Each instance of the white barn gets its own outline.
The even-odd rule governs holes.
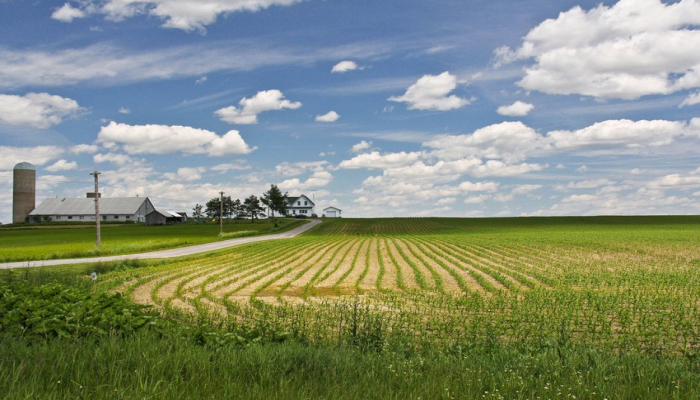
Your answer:
[[[48,220],[59,222],[95,222],[95,198],[50,198],[45,200],[29,214],[30,222],[37,222]],[[101,222],[146,222],[146,215],[156,210],[148,197],[125,197],[123,198],[100,198],[99,203]]]
[[[325,217],[330,218],[340,218],[341,216],[341,212],[342,210],[332,206],[326,207],[328,208],[323,209],[324,215]]]

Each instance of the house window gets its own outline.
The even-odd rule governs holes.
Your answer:
[[[292,210],[294,215],[295,213],[296,215],[296,210]]]
[[[302,204],[301,203],[299,200],[297,203],[298,206]]]
[[[69,220],[73,219],[73,216],[68,216],[67,219],[69,219]]]
[[[307,214],[307,210],[300,210],[300,214]]]
[[[306,207],[308,205],[307,201],[305,201],[304,204]]]
[[[79,216],[79,219],[82,219],[80,220],[84,219],[84,216]]]
[[[119,219],[119,217],[120,216],[116,215],[115,214],[114,219]]]
[[[61,216],[55,216],[57,217],[54,219],[59,220],[61,219]]]
[[[126,219],[131,219],[131,216],[128,216],[127,214]]]

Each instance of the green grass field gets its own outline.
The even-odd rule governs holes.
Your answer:
[[[29,225],[21,227],[0,228],[0,262],[74,258],[137,253],[199,244],[228,239],[233,237],[248,236],[278,232],[290,229],[301,223],[297,220],[279,218],[278,222],[279,228],[274,228],[274,222],[270,220],[244,221],[235,222],[227,220],[224,224],[224,235],[219,237],[219,225],[211,222],[200,224],[192,223],[155,226],[146,226],[142,224],[101,224],[102,245],[100,249],[95,248],[96,234],[94,225]]]
[[[21,290],[8,287],[3,298],[25,308],[11,319],[0,322],[4,345],[0,357],[0,391],[17,394],[11,398],[41,397],[188,398],[473,398],[700,399],[700,216],[664,217],[520,218],[476,219],[330,219],[297,239],[256,243],[178,260],[58,267],[4,272],[0,282],[30,282],[33,288],[53,281],[95,294],[117,294],[159,313],[158,324],[126,334],[109,327],[113,321],[145,321],[132,311],[111,316],[115,306],[93,318],[105,334],[95,334],[88,323],[76,323],[76,316],[91,314],[56,305],[58,316],[44,316],[46,307],[22,299]],[[99,302],[86,294],[55,291],[47,305],[81,297]],[[99,282],[90,283],[88,273],[98,268]],[[56,340],[57,331],[76,332]],[[49,331],[43,318],[52,318]]]

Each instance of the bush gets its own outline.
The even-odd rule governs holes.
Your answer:
[[[57,283],[35,286],[25,281],[0,282],[0,333],[31,338],[46,339],[58,337],[65,338],[74,338],[98,335],[125,335],[152,326],[158,325],[161,320],[156,312],[149,310],[150,306],[136,305],[119,295],[99,294],[91,293],[89,289],[84,287],[72,287]]]

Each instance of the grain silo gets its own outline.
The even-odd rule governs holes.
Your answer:
[[[23,162],[15,165],[13,172],[13,223],[20,223],[25,222],[29,214],[35,207],[36,170],[33,165],[27,162]]]

